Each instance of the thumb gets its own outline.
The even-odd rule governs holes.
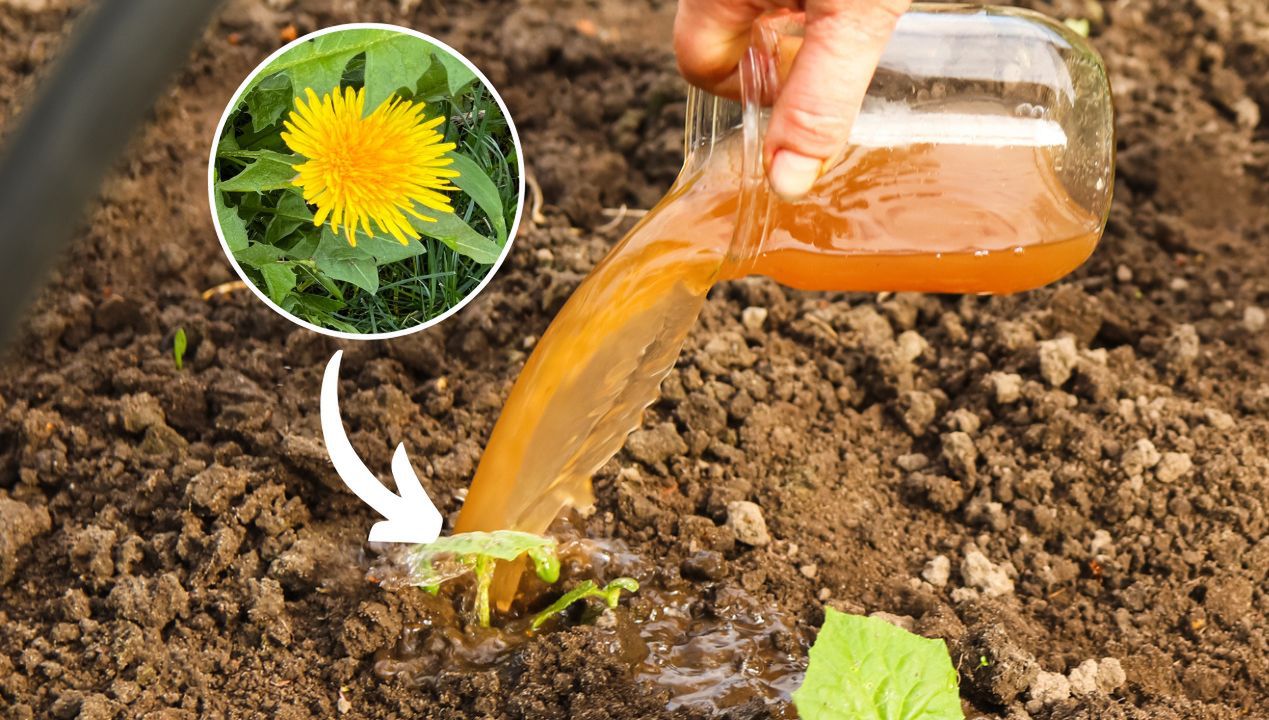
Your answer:
[[[804,41],[795,59],[788,78],[775,103],[765,141],[764,156],[772,189],[788,201],[804,196],[828,166],[845,148],[850,132],[881,56],[900,15],[907,10],[911,0],[807,0]]]

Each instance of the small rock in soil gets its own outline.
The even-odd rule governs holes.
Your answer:
[[[715,581],[724,577],[727,572],[726,562],[721,553],[711,550],[703,550],[695,553],[684,560],[681,565],[680,569],[684,577],[696,580]]]
[[[1001,405],[1011,404],[1020,400],[1023,381],[1020,375],[1013,373],[993,372],[988,377],[988,382],[994,393],[995,401]]]
[[[1165,483],[1171,483],[1177,481],[1191,471],[1193,465],[1190,457],[1187,453],[1169,452],[1163,454],[1155,469],[1155,475],[1158,480]]]
[[[1090,695],[1098,690],[1097,681],[1099,666],[1097,660],[1089,659],[1072,669],[1068,675],[1071,692],[1076,695]]]
[[[983,553],[977,550],[968,550],[960,567],[962,579],[965,585],[976,588],[989,597],[997,597],[1009,594],[1014,591],[1014,583],[1004,568],[991,562]]]
[[[140,393],[135,395],[126,395],[120,399],[120,410],[124,429],[130,433],[140,433],[154,426],[166,424],[164,412],[157,399],[147,393]]]
[[[1163,457],[1149,439],[1139,439],[1134,445],[1123,453],[1120,463],[1125,473],[1130,477],[1141,475],[1145,470],[1155,467]]]
[[[0,496],[0,587],[4,586],[13,578],[18,567],[18,553],[37,537],[51,529],[51,518],[46,507],[42,505],[33,508],[23,503]]]
[[[945,555],[938,555],[927,562],[921,574],[923,579],[936,587],[944,587],[950,579],[950,561]]]
[[[945,433],[942,437],[942,454],[950,469],[960,478],[969,479],[974,476],[978,452],[971,437],[967,433],[960,431]]]
[[[1161,354],[1162,365],[1165,372],[1174,377],[1185,374],[1194,364],[1200,353],[1200,340],[1194,326],[1189,324],[1180,324],[1167,340]]]
[[[1069,698],[1071,694],[1071,685],[1067,677],[1059,673],[1040,671],[1028,690],[1031,701],[1027,703],[1027,710],[1034,713],[1043,707],[1057,703]]]
[[[1059,387],[1067,382],[1070,378],[1079,358],[1074,336],[1065,335],[1054,340],[1050,340],[1039,343],[1039,358],[1041,375],[1052,387]]]
[[[928,466],[929,460],[927,456],[921,453],[913,453],[899,456],[895,463],[903,470],[910,472],[921,470]]]
[[[915,628],[916,622],[913,617],[905,615],[898,615],[883,611],[877,611],[870,614],[869,617],[881,620],[900,628],[908,632],[913,632]]]
[[[213,515],[223,514],[229,508],[231,503],[245,493],[250,475],[244,471],[219,465],[213,465],[192,478],[186,488],[185,497],[196,506],[204,509]]]
[[[903,394],[900,399],[901,418],[906,428],[915,436],[922,436],[936,416],[937,408],[934,398],[927,393],[920,391],[910,391]]]
[[[758,331],[762,329],[768,316],[768,309],[761,307],[750,306],[745,308],[742,312],[742,324],[750,331]]]
[[[1098,689],[1105,693],[1110,693],[1124,686],[1127,680],[1126,672],[1117,658],[1109,657],[1103,659],[1098,663],[1097,682]]]
[[[1250,332],[1256,333],[1264,329],[1266,325],[1267,319],[1265,310],[1257,306],[1249,306],[1244,310],[1243,319],[1243,326]]]
[[[726,525],[731,528],[739,541],[752,546],[759,547],[769,544],[771,540],[761,508],[757,504],[747,501],[734,501],[727,504],[727,516]]]
[[[673,456],[687,452],[688,447],[673,424],[666,422],[649,429],[642,429],[631,434],[626,444],[626,449],[633,458],[647,465],[655,465]]]
[[[999,623],[985,620],[970,628],[960,648],[960,664],[970,693],[996,705],[1008,705],[1033,684],[1039,670],[1033,655],[1012,639],[1008,630]]]

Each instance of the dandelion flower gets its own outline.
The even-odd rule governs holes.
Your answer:
[[[411,226],[408,216],[425,221],[437,220],[420,212],[423,207],[440,212],[454,212],[449,198],[442,192],[458,190],[449,180],[460,175],[449,167],[454,160],[445,154],[454,149],[455,143],[445,143],[437,128],[445,118],[424,119],[424,105],[392,96],[364,117],[365,90],[337,90],[319,98],[310,87],[286,120],[281,137],[290,149],[307,160],[294,168],[299,175],[291,182],[302,190],[304,201],[316,206],[314,225],[328,224],[337,235],[342,227],[350,245],[355,246],[357,229],[373,236],[372,223],[403,244],[420,235]]]

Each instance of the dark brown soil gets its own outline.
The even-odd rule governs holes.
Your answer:
[[[1087,266],[1056,287],[1012,298],[869,297],[796,293],[759,279],[719,286],[642,432],[597,478],[598,507],[584,533],[620,544],[648,591],[591,626],[568,622],[478,668],[444,659],[422,675],[390,672],[401,642],[435,648],[448,605],[413,590],[388,592],[366,581],[363,536],[374,518],[333,476],[321,447],[315,391],[333,343],[287,324],[244,291],[204,302],[200,291],[232,278],[207,216],[204,161],[216,119],[241,78],[281,42],[278,32],[362,19],[395,22],[433,33],[471,56],[504,91],[546,201],[544,224],[525,223],[507,265],[478,301],[440,328],[397,341],[346,345],[343,408],[354,441],[371,467],[387,469],[395,444],[405,442],[431,495],[451,518],[527,347],[623,228],[602,231],[604,206],[648,207],[670,183],[679,164],[684,95],[668,53],[671,3],[232,1],[122,163],[0,374],[0,710],[4,718],[661,718],[788,716],[783,700],[767,706],[755,677],[788,677],[773,657],[798,663],[825,607],[907,616],[918,633],[947,639],[958,664],[969,718],[1269,718],[1269,363],[1269,258],[1269,6],[1254,0],[1068,0],[1026,3],[1062,16],[1089,16],[1118,94],[1120,153],[1116,202],[1106,239]],[[0,0],[0,118],[12,118],[81,2]],[[733,699],[682,705],[664,664],[722,664],[704,676],[742,686]],[[1124,682],[1102,662],[1102,688],[1040,703],[1044,683],[1103,657],[1120,661]],[[739,499],[759,504],[773,540],[760,548],[737,541],[725,518]],[[651,647],[629,628],[664,602],[684,637]],[[171,334],[183,326],[191,340],[184,373],[173,368]],[[947,585],[931,584],[925,564],[941,554],[951,563]],[[686,635],[720,644],[703,654]]]

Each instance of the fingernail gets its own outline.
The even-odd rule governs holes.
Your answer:
[[[822,166],[822,161],[788,149],[781,149],[774,154],[769,172],[770,183],[773,191],[785,201],[798,200],[808,192],[819,177]]]

